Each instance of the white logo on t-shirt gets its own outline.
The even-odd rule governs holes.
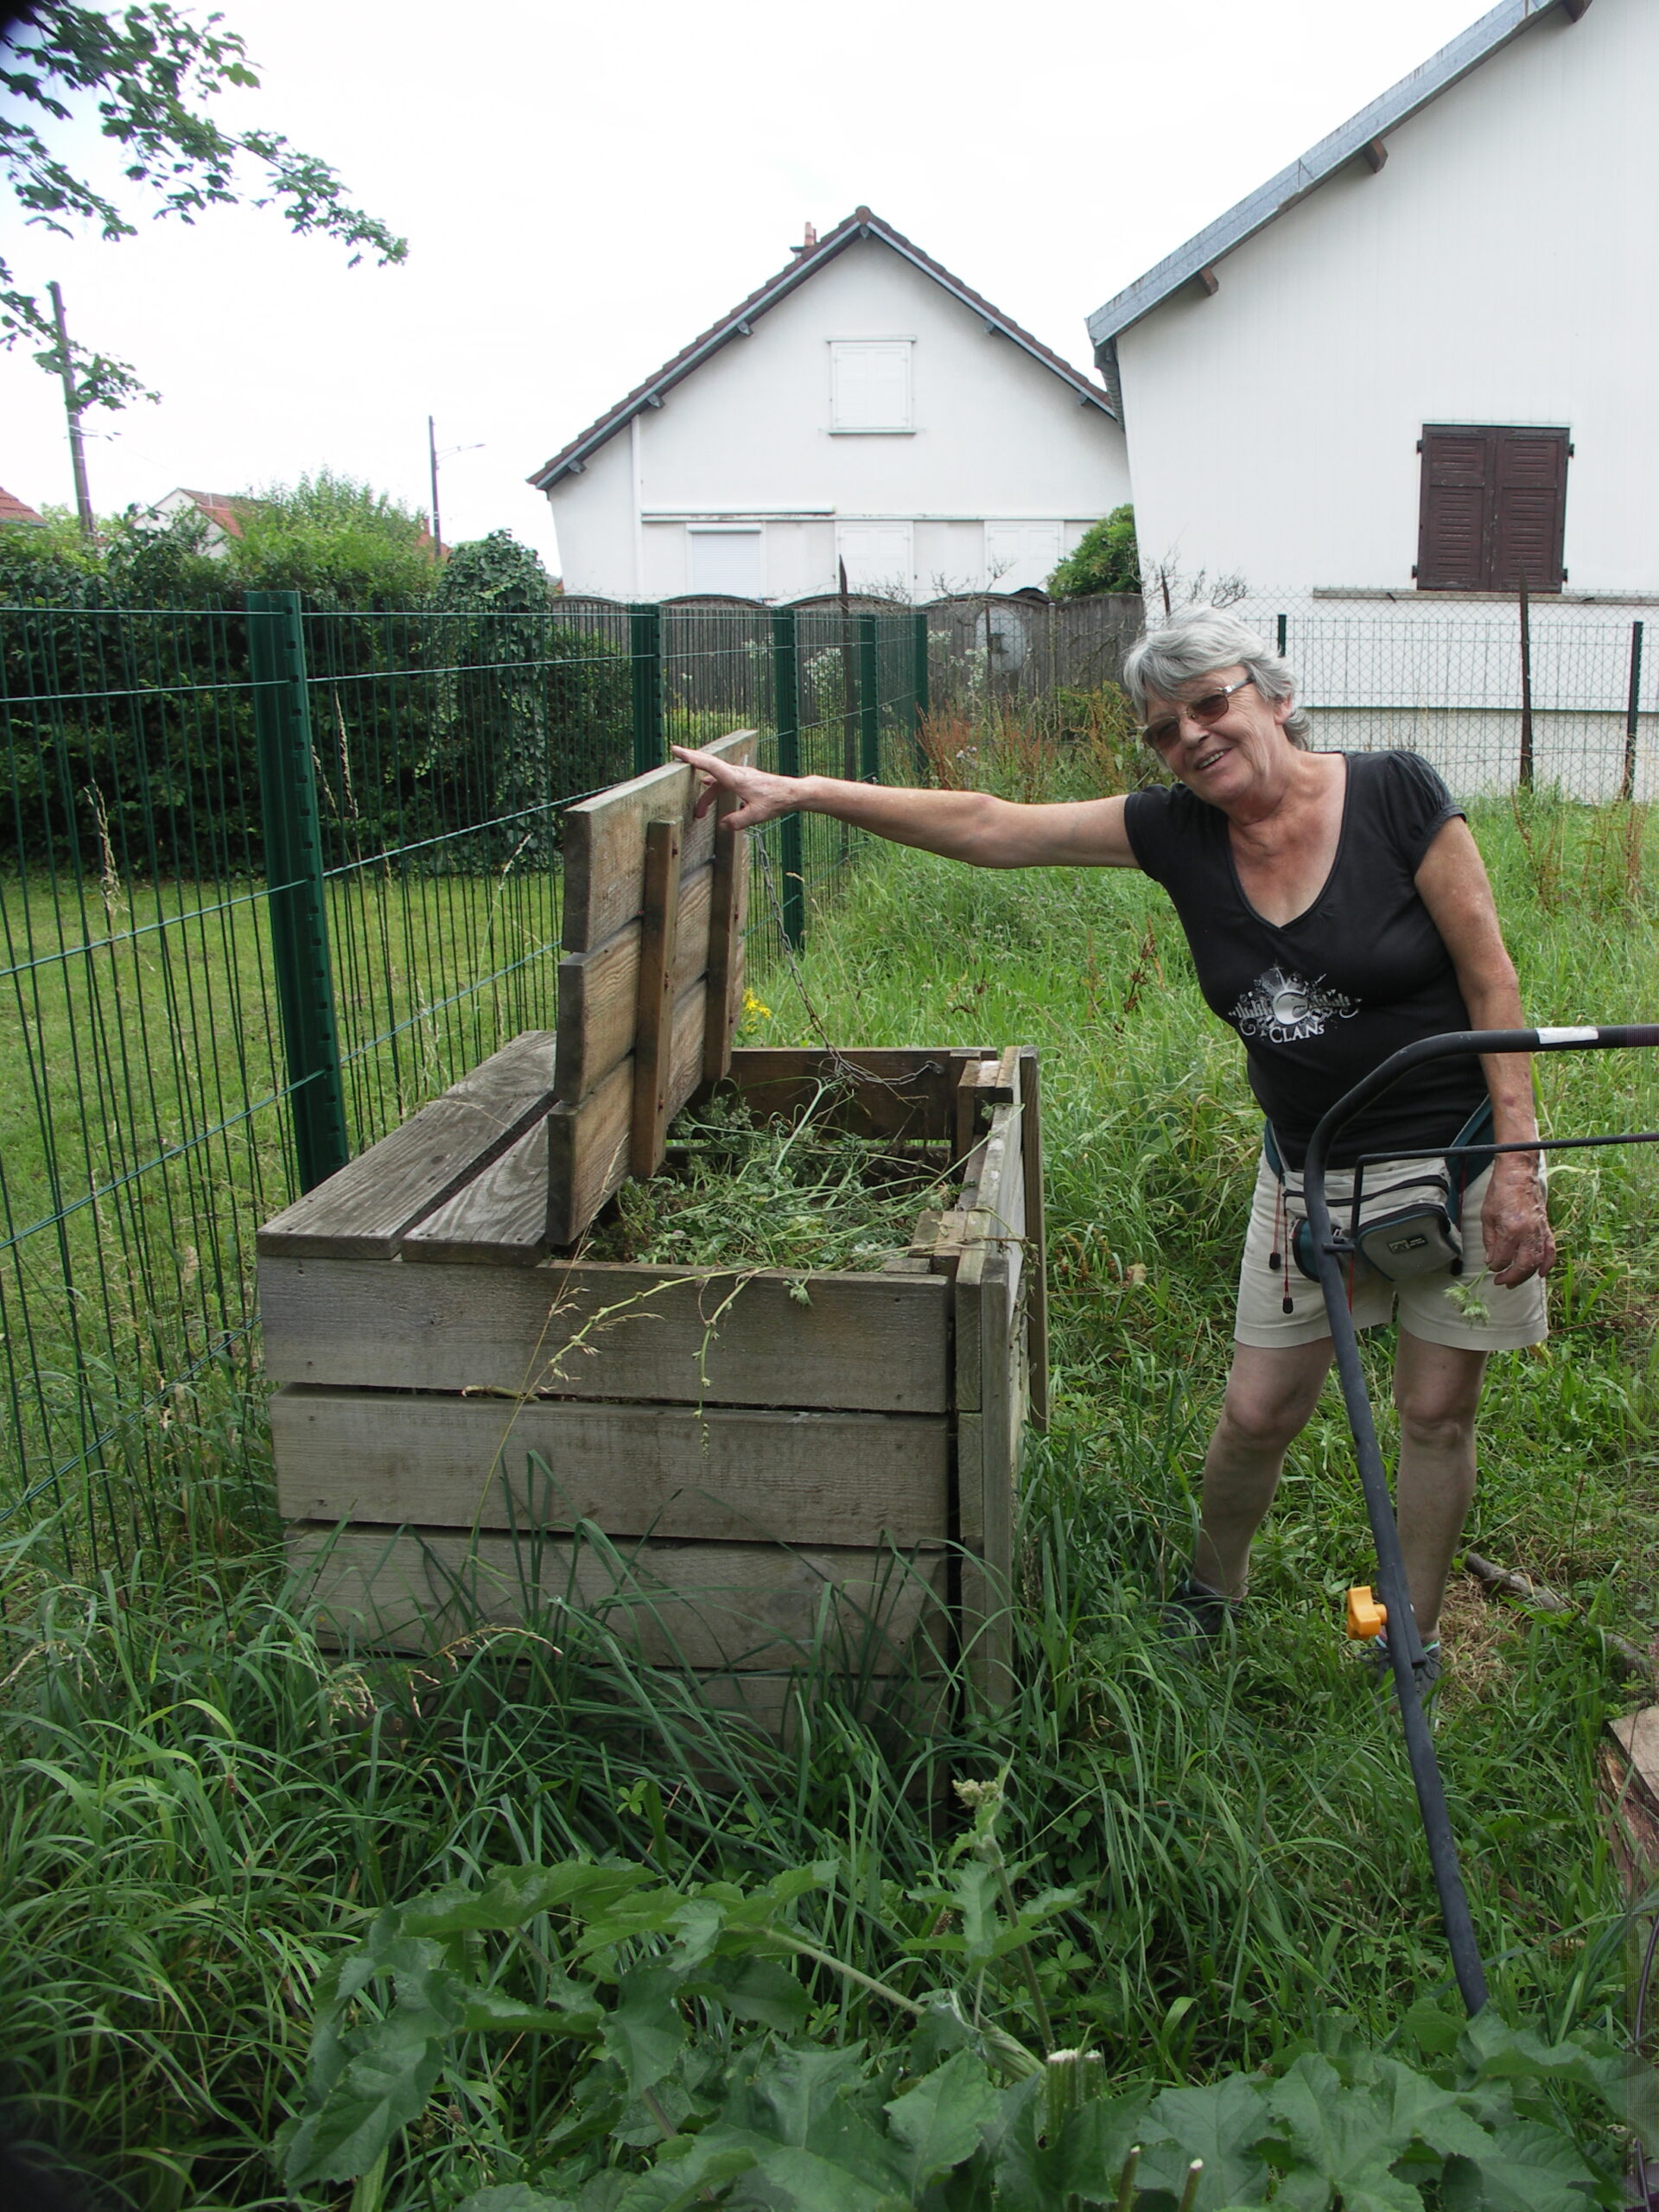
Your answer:
[[[1324,988],[1319,979],[1310,982],[1275,967],[1261,975],[1238,1001],[1230,1017],[1243,1038],[1263,1037],[1275,1043],[1300,1041],[1322,1034],[1328,1020],[1351,1018],[1359,1008],[1344,993]]]

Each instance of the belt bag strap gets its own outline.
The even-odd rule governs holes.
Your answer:
[[[1353,1234],[1354,1249],[1365,1264],[1386,1280],[1398,1281],[1461,1267],[1461,1217],[1464,1192],[1492,1162],[1492,1152],[1460,1153],[1456,1147],[1478,1143],[1493,1131],[1491,1103],[1485,1100],[1452,1139],[1454,1154],[1365,1193]],[[1304,1199],[1300,1187],[1292,1185],[1274,1134],[1269,1123],[1264,1128],[1263,1154],[1281,1184],[1292,1226],[1289,1244],[1300,1273],[1310,1280],[1318,1280],[1317,1261],[1306,1216],[1295,1211]]]

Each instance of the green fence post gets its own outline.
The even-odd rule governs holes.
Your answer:
[[[297,593],[262,591],[247,594],[247,620],[264,837],[268,915],[286,1062],[300,1188],[308,1192],[350,1160],[331,965],[303,639]]]
[[[928,759],[921,728],[930,711],[929,662],[929,639],[926,611],[918,609],[912,617],[912,677],[913,715],[912,734],[917,773],[924,782],[927,779]]]
[[[797,617],[792,610],[779,610],[772,617],[773,709],[777,736],[777,765],[779,774],[800,774],[799,699]],[[799,812],[791,812],[780,822],[780,855],[783,876],[782,899],[784,941],[791,949],[798,950],[804,941],[804,897],[802,824]]]
[[[1287,615],[1281,611],[1277,617],[1277,654],[1281,658],[1286,655],[1287,640]]]
[[[880,782],[879,674],[876,615],[865,613],[859,617],[858,658],[860,709],[860,780],[869,783]]]
[[[664,760],[660,607],[649,604],[636,604],[630,606],[630,645],[632,688],[633,772],[639,775],[663,765]]]
[[[1633,798],[1636,777],[1642,674],[1643,623],[1637,620],[1631,624],[1624,763],[1620,797],[1626,801]]]

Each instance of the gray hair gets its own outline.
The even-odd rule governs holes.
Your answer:
[[[1262,637],[1228,613],[1211,605],[1198,605],[1183,611],[1158,629],[1143,632],[1123,662],[1123,683],[1142,721],[1146,721],[1147,691],[1173,701],[1181,684],[1230,665],[1243,666],[1262,696],[1274,702],[1294,699],[1295,678],[1287,660],[1270,651]],[[1304,709],[1294,706],[1283,726],[1289,742],[1307,750],[1311,723]]]

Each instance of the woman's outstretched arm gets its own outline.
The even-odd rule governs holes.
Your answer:
[[[887,839],[979,866],[1002,868],[1065,865],[1134,868],[1137,865],[1125,831],[1123,798],[1044,805],[1018,804],[985,793],[884,786],[817,776],[791,778],[738,764],[699,750],[674,746],[672,753],[706,779],[698,803],[698,815],[706,811],[720,786],[732,791],[741,803],[725,820],[733,830],[752,829],[794,810],[824,814]]]

